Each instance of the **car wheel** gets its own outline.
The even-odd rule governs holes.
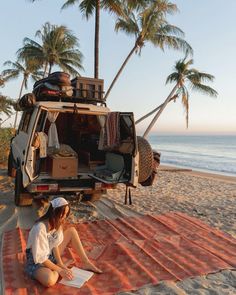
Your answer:
[[[138,181],[139,183],[143,182],[148,179],[152,172],[153,162],[153,153],[151,145],[149,143],[145,138],[138,136],[137,138],[139,154],[139,177]]]
[[[15,205],[18,206],[25,206],[32,205],[32,198],[28,192],[24,189],[22,182],[22,173],[20,169],[18,168],[16,172],[15,183],[15,199],[14,197]]]

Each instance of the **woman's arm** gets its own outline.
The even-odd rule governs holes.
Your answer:
[[[56,264],[51,261],[51,260],[48,259],[42,263],[43,266],[49,268],[50,270],[57,271],[60,275],[60,273],[62,270],[62,268]]]
[[[57,245],[56,247],[54,247],[52,251],[53,251],[54,256],[57,262],[57,265],[61,266],[64,265],[62,261],[61,256]]]
[[[48,268],[52,270],[53,271],[54,271],[58,272],[61,277],[66,279],[71,280],[73,279],[73,275],[71,270],[66,268],[66,269],[59,266],[60,265],[55,264],[51,261],[48,259],[42,263],[43,266]]]

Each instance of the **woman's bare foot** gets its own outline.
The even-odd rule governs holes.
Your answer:
[[[84,263],[84,268],[87,270],[89,270],[95,273],[101,274],[102,272],[102,270],[101,270],[95,266],[92,262],[88,261],[89,262]]]

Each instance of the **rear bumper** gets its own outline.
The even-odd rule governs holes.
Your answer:
[[[28,192],[33,194],[42,193],[48,194],[59,193],[69,193],[67,194],[78,192],[82,192],[86,194],[91,194],[99,192],[102,192],[107,189],[112,189],[116,188],[116,184],[110,185],[95,181],[92,179],[88,179],[84,180],[65,180],[55,181],[34,182],[32,183],[26,188]]]

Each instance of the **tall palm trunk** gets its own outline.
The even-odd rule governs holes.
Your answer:
[[[135,45],[132,50],[131,50],[129,54],[126,58],[116,75],[113,80],[109,87],[109,88],[106,93],[105,96],[104,100],[105,99],[106,100],[115,83],[119,77],[122,71],[126,65],[128,61],[133,54],[137,48],[138,47],[136,43]]]
[[[95,18],[95,32],[94,49],[94,78],[98,79],[99,75],[99,39],[100,21],[100,0],[96,0]]]
[[[136,121],[135,120],[135,124],[137,124],[144,120],[145,119],[150,116],[158,110],[164,105],[164,103],[160,105],[154,109],[150,112],[143,116],[139,119]],[[175,95],[171,98],[169,102],[177,98],[178,96],[177,94]]]
[[[44,69],[43,78],[45,78],[47,71],[48,63],[46,61]]]
[[[22,95],[23,89],[25,82],[26,78],[24,77],[22,82],[19,94],[19,99],[20,99]],[[18,111],[16,111],[15,116],[15,118],[13,127],[15,130],[16,126],[18,114]]]
[[[52,69],[53,63],[49,63],[49,67],[48,76],[50,74]]]
[[[153,119],[146,130],[143,135],[144,138],[146,138],[149,132],[153,126],[156,122],[159,117],[165,108],[166,106],[170,101],[172,97],[176,91],[179,86],[179,84],[178,82],[172,90],[168,97],[166,99],[162,106],[154,117]]]

